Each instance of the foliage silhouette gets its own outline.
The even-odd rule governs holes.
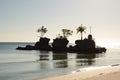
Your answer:
[[[82,35],[83,31],[85,34],[86,27],[81,24],[81,26],[80,26],[76,29],[78,34],[80,31],[81,35],[81,41],[83,38],[83,33]]]
[[[48,31],[47,28],[46,29],[43,25],[41,28],[37,29],[38,30],[36,31],[41,33],[40,37],[43,37],[46,32]]]
[[[91,34],[88,35],[88,38],[83,39],[83,33],[82,35],[83,31],[85,34],[86,27],[81,25],[82,26],[80,26],[76,29],[77,31],[77,33],[81,33],[81,40],[75,40],[75,45],[69,45],[68,47],[69,40],[66,38],[69,37],[71,34],[72,36],[73,31],[72,31],[68,29],[62,29],[61,32],[62,30],[62,35],[60,34],[57,35],[59,36],[55,38],[51,44],[49,43],[50,39],[50,38],[43,37],[46,32],[48,31],[47,28],[46,28],[43,26],[36,31],[41,33],[41,34],[40,38],[38,42],[36,42],[34,46],[28,45],[25,47],[19,47],[15,49],[22,50],[35,50],[48,51],[59,52],[57,53],[62,52],[70,52],[85,53],[99,53],[106,52],[106,48],[102,47],[96,47],[95,41],[93,39]]]
[[[73,31],[72,31],[68,29],[62,29],[63,37],[63,38],[67,38],[68,36],[72,35]]]
[[[61,32],[62,30],[62,35],[59,33],[57,37],[59,39],[67,39],[68,36],[72,35],[73,31],[72,31],[68,29],[62,29]]]

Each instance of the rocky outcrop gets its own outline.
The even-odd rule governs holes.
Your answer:
[[[99,53],[106,52],[107,49],[103,47],[96,47],[95,41],[92,39],[92,35],[88,35],[88,38],[83,40],[77,40],[75,41],[75,45],[74,46],[70,45],[68,48],[67,46],[69,42],[66,38],[58,38],[54,39],[52,45],[50,45],[49,41],[51,40],[48,38],[39,38],[41,39],[37,42],[36,42],[34,46],[28,45],[25,46],[27,47],[19,47],[15,49],[22,50],[41,50],[46,51],[61,52],[69,52],[84,53]]]
[[[50,39],[45,37],[46,38],[39,38],[41,39],[37,42],[36,42],[34,46],[28,45],[25,46],[27,47],[18,47],[15,49],[20,50],[39,50],[50,51],[52,49],[50,45],[49,44]]]
[[[53,40],[52,46],[52,50],[55,51],[67,51],[68,47],[67,49],[67,46],[69,42],[66,38],[57,38]]]
[[[40,38],[40,40],[39,41],[35,43],[34,49],[37,50],[48,50],[46,51],[51,50],[51,46],[49,44],[50,39],[48,38]]]

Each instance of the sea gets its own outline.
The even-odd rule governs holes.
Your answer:
[[[107,48],[107,49],[106,53],[102,53],[96,54],[91,53],[87,54],[79,53],[57,53],[50,51],[29,50],[17,50],[15,49],[19,46],[25,47],[23,46],[29,45],[33,45],[36,43],[20,42],[0,42],[0,80],[33,80],[39,78],[43,78],[60,75],[71,73],[73,71],[84,68],[89,67],[102,66],[106,66],[110,65],[119,64],[120,62],[120,47],[114,48]]]

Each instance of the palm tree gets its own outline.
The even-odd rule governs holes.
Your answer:
[[[37,29],[38,30],[36,31],[41,33],[40,37],[43,37],[46,32],[48,31],[47,28],[46,29],[43,25],[41,28]]]
[[[67,38],[68,36],[72,35],[73,31],[72,31],[68,29],[62,29],[63,37],[63,38]]]
[[[83,27],[81,23],[81,26],[80,26],[76,29],[78,34],[80,31],[81,35],[81,41],[83,37],[83,35],[82,33],[84,32],[85,34],[86,27],[84,25]]]

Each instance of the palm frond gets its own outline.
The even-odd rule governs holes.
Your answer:
[[[41,28],[37,29],[38,30],[36,31],[41,33],[41,37],[48,31],[46,27],[45,29],[43,25]]]
[[[86,28],[85,26],[80,26],[76,29],[78,34],[80,31],[80,33],[85,32]]]

